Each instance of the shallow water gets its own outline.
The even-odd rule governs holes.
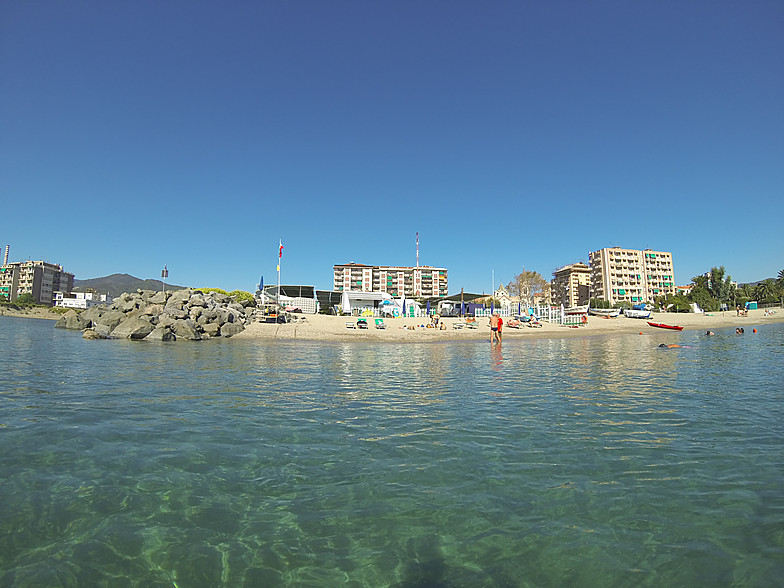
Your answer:
[[[504,342],[502,349],[481,341],[422,344],[334,344],[217,340],[195,344],[83,340],[78,333],[54,329],[51,322],[0,317],[0,586],[566,586],[781,586],[784,560],[784,324],[765,326],[737,337],[730,328],[709,339],[694,332]],[[659,350],[660,342],[677,342],[691,347]]]

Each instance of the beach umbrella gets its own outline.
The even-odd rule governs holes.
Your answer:
[[[426,313],[429,317],[430,315],[431,309],[431,305],[429,300],[428,299],[426,306]]]
[[[518,304],[518,315],[522,314],[521,305],[520,301]]]
[[[494,299],[491,299],[491,314],[495,313],[494,312]]]
[[[402,307],[402,315],[405,316],[406,306],[405,302],[405,298],[403,298]]]
[[[461,316],[464,316],[465,314],[465,304],[462,300],[461,302],[461,313],[460,311]]]

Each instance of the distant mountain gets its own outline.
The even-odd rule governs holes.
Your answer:
[[[136,292],[137,289],[159,291],[163,290],[163,282],[159,280],[149,279],[143,280],[127,274],[113,274],[108,276],[83,280],[74,280],[73,291],[84,292],[90,289],[100,294],[106,293],[113,297],[118,296],[123,293],[129,293]],[[185,287],[165,283],[166,290],[179,290]]]

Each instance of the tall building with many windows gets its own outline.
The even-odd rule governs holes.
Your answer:
[[[333,266],[333,291],[343,291],[386,292],[393,296],[424,297],[446,297],[448,293],[447,269],[428,266],[411,267],[399,266],[376,266],[352,263]]]
[[[54,292],[59,291],[69,295],[73,287],[74,275],[63,270],[62,266],[41,261],[27,261],[23,262],[5,263],[0,269],[0,295],[11,301],[26,293],[32,294],[38,304],[52,305],[54,300]]]
[[[613,305],[618,302],[625,301],[633,303],[652,302],[656,296],[675,294],[676,290],[674,276],[673,258],[671,252],[623,249],[619,247],[611,247],[588,253],[591,271],[591,297],[607,300]]]
[[[580,262],[561,267],[554,272],[551,288],[553,305],[562,305],[567,308],[585,305],[589,303],[590,293],[591,271],[590,267],[584,263]]]

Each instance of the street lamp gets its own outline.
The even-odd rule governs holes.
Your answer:
[[[168,276],[168,271],[167,266],[165,263],[163,270],[161,271],[161,275],[163,286],[163,291],[165,294],[165,280]]]

